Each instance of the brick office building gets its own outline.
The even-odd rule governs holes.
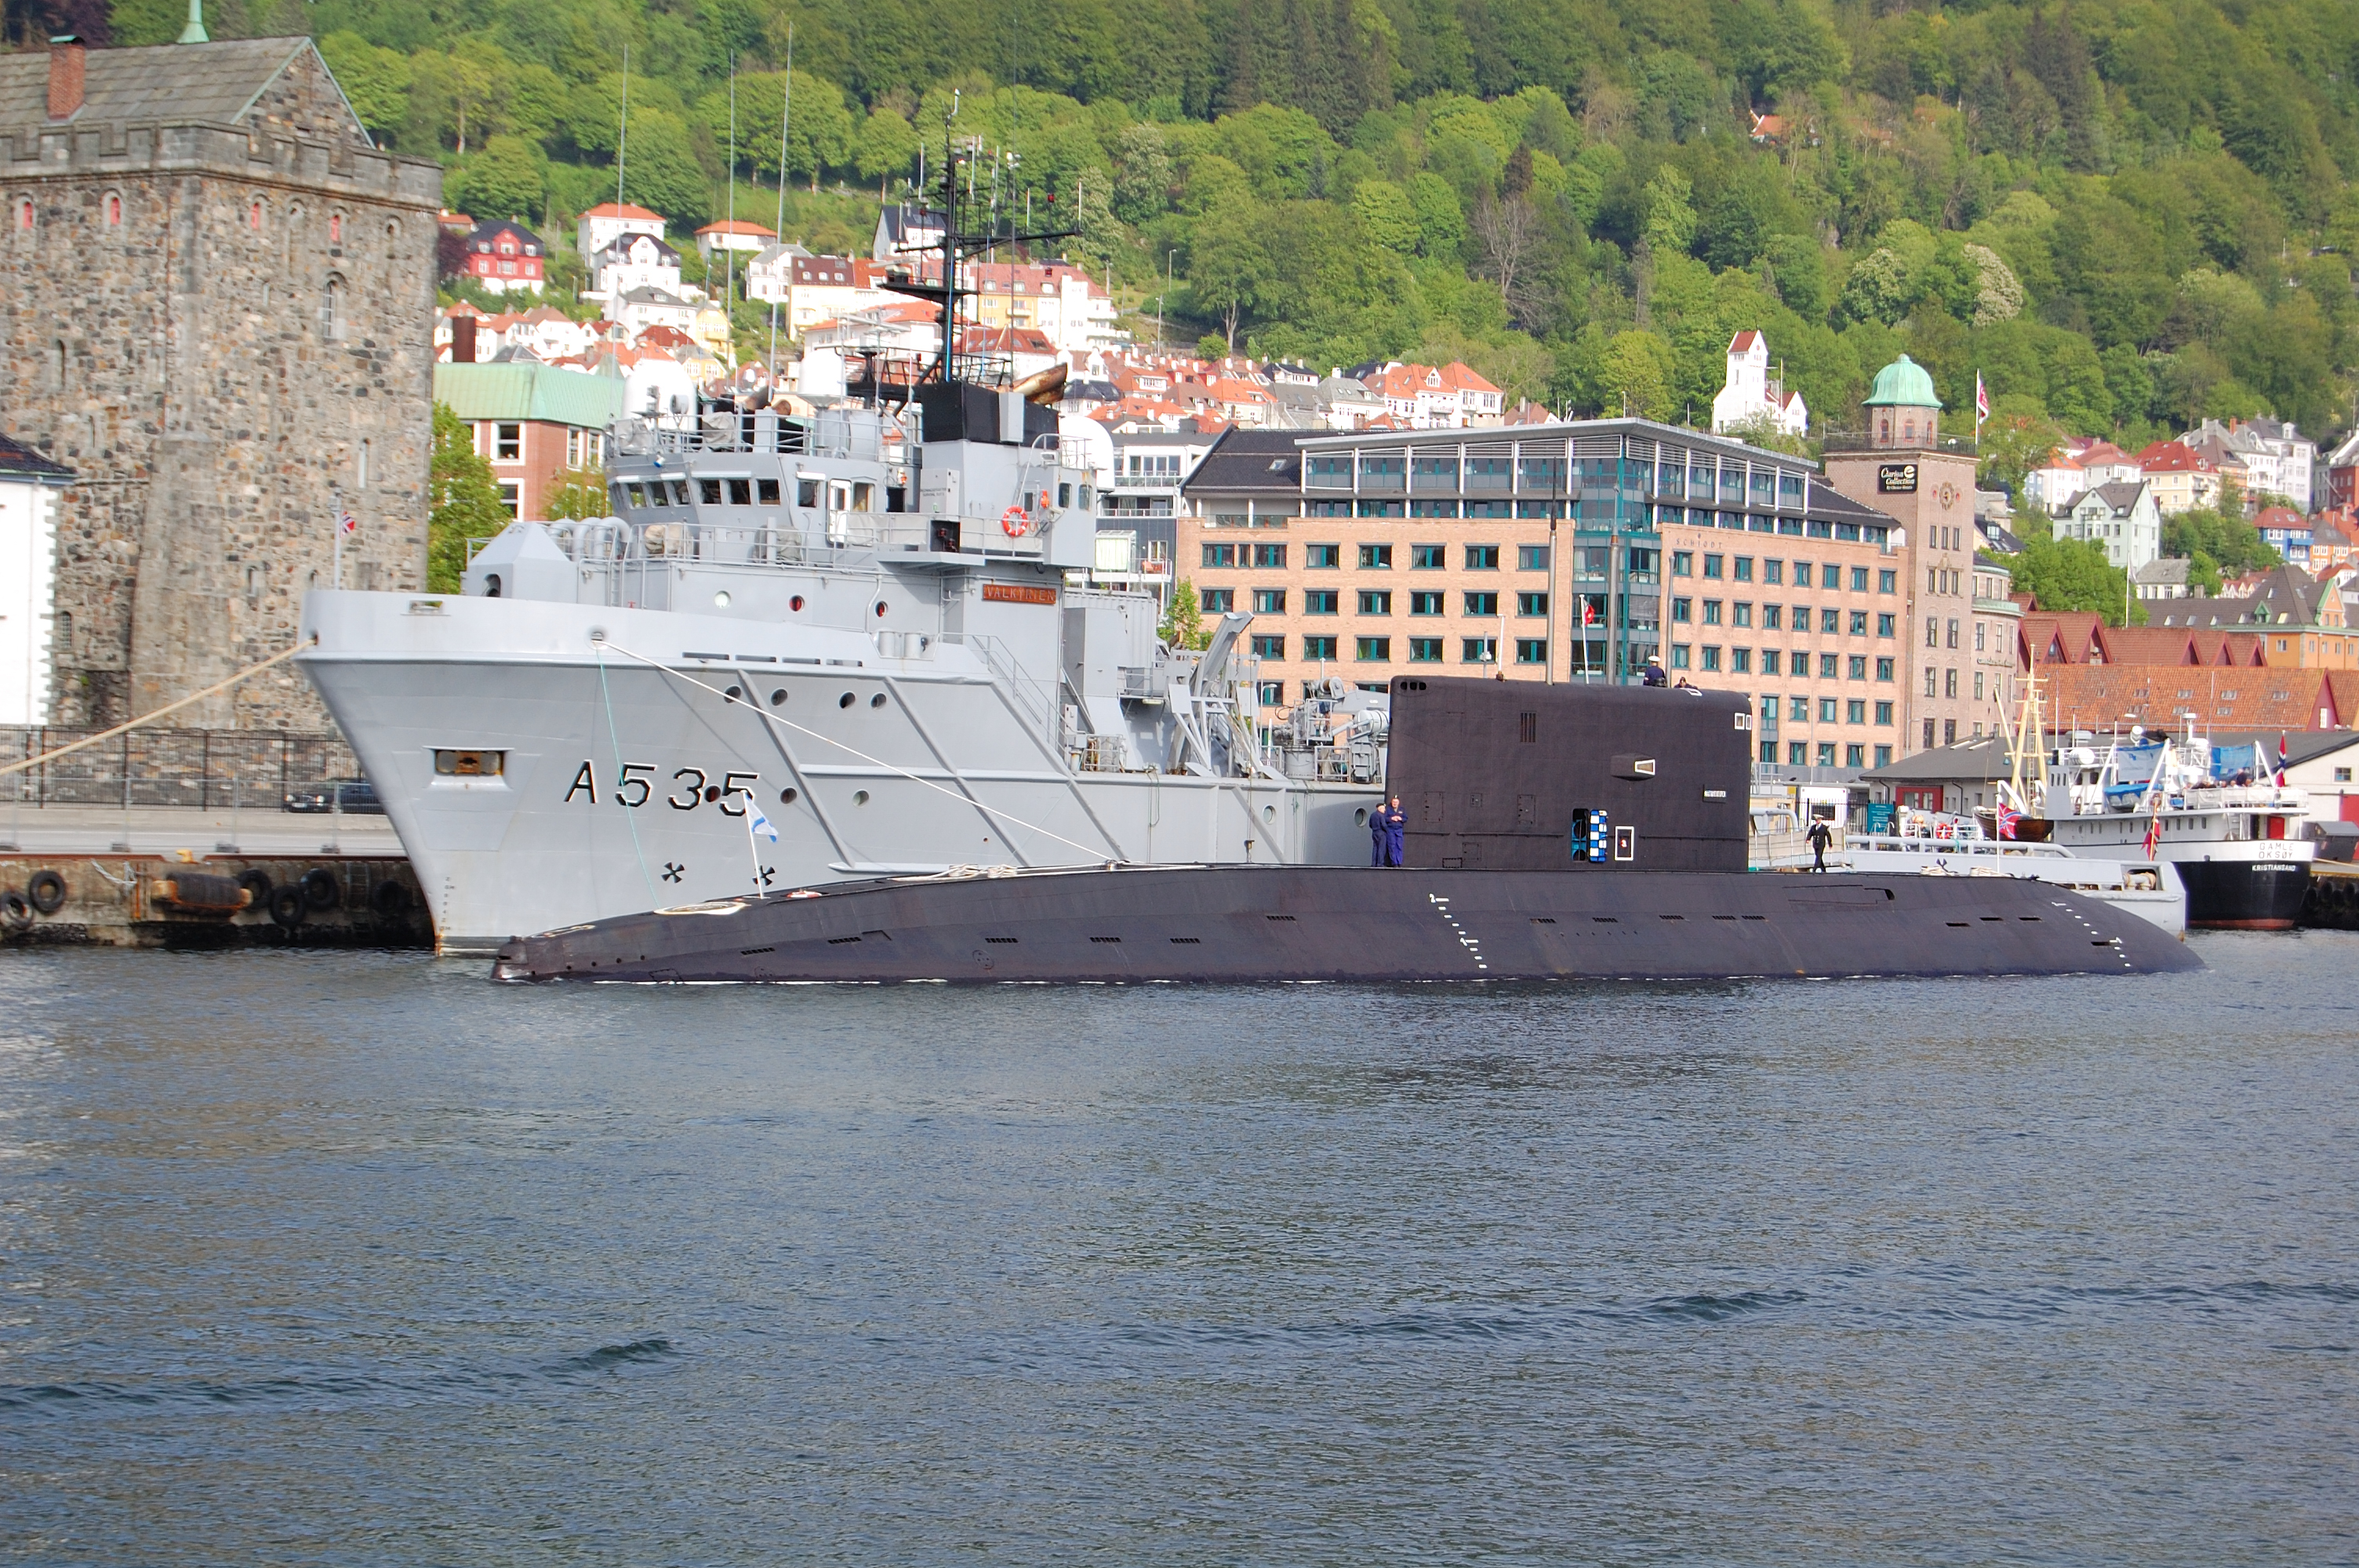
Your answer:
[[[1864,767],[1904,746],[1907,589],[1887,516],[1830,487],[1809,461],[1699,432],[1628,418],[1530,427],[1478,438],[1464,432],[1370,432],[1342,438],[1234,430],[1209,453],[1187,483],[1175,561],[1210,611],[1249,610],[1266,702],[1289,704],[1321,678],[1372,685],[1421,666],[1532,680],[1634,680],[1658,652],[1673,677],[1754,697],[1759,762]]]
[[[54,722],[104,722],[148,710],[291,644],[305,589],[328,584],[336,514],[349,511],[360,524],[343,556],[347,586],[394,589],[424,580],[433,285],[440,169],[377,151],[309,39],[275,38],[91,51],[71,42],[0,58],[0,424],[78,476],[59,506],[52,649]],[[287,665],[190,712],[188,723],[323,729],[326,715],[301,674]]]

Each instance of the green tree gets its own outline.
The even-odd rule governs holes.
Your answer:
[[[1200,222],[1189,248],[1187,277],[1195,311],[1221,320],[1227,352],[1234,353],[1240,322],[1259,305],[1278,280],[1255,211],[1248,207],[1223,211]]]
[[[514,218],[530,222],[541,210],[547,174],[547,158],[537,145],[520,136],[502,134],[492,137],[483,150],[452,169],[446,178],[446,200],[479,219]]]
[[[2127,600],[2127,572],[2108,563],[2104,546],[2093,541],[2061,540],[2041,535],[2035,527],[2025,540],[2025,551],[2011,561],[2015,589],[2033,593],[2040,609],[2097,611],[2111,625],[2123,625],[2125,603],[2130,603],[2132,623],[2145,624],[2146,610]]]
[[[389,136],[400,130],[407,117],[413,73],[408,59],[391,49],[377,47],[353,31],[339,31],[320,38],[318,48],[361,121],[375,135]]]
[[[1209,646],[1212,632],[1203,622],[1199,596],[1190,580],[1182,579],[1175,588],[1163,622],[1158,629],[1158,635],[1166,645],[1175,649],[1201,650]]]
[[[1677,361],[1671,345],[1656,332],[1629,330],[1615,335],[1608,345],[1602,362],[1600,379],[1608,401],[1601,412],[1608,417],[1624,414],[1655,419],[1669,419],[1674,411],[1671,389]]]
[[[2242,515],[2201,507],[2178,514],[2165,520],[2163,541],[2164,555],[2192,558],[2200,554],[2212,563],[2215,570],[2235,575],[2280,565],[2281,557]]]
[[[918,138],[908,121],[890,107],[880,105],[863,120],[852,148],[853,165],[864,178],[882,179],[905,172],[913,172],[918,151]]]
[[[687,125],[680,116],[662,109],[634,107],[629,117],[627,146],[624,150],[623,184],[625,200],[642,204],[681,224],[692,225],[704,220],[710,211],[710,189],[692,148]]]
[[[556,475],[554,486],[543,493],[542,508],[549,521],[574,520],[607,517],[613,514],[605,472],[601,469],[571,469]]]
[[[429,469],[429,590],[453,594],[462,589],[469,540],[494,536],[512,521],[499,497],[488,462],[475,451],[473,426],[460,419],[447,405],[438,402],[433,406],[434,441]]]
[[[1353,195],[1353,206],[1363,231],[1373,243],[1400,254],[1413,254],[1419,247],[1420,236],[1419,217],[1406,190],[1397,182],[1383,179],[1363,180]]]

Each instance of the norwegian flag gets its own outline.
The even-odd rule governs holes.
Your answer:
[[[2286,773],[2288,762],[2288,748],[2286,733],[2281,730],[2277,755],[2275,784],[2277,788],[2283,789],[2287,784]]]
[[[1975,410],[1978,423],[1988,418],[1991,411],[1990,398],[1981,374],[1978,371],[1975,393]]]
[[[338,524],[341,534],[348,536],[356,535],[358,526],[357,519],[346,510],[338,512]]]
[[[1599,619],[1596,605],[1592,601],[1584,599],[1582,609],[1582,624],[1586,627],[1597,624]]]
[[[1995,822],[1996,837],[2003,840],[2012,840],[2017,838],[2017,826],[2021,819],[2021,814],[2001,800],[1995,809]]]
[[[2154,796],[2154,806],[2150,817],[2149,825],[2143,840],[2143,854],[2149,859],[2155,855],[2162,837],[2162,826],[2160,818],[2161,802],[2161,792],[2157,790]]]

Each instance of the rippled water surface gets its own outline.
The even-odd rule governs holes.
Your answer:
[[[2199,938],[2209,972],[2158,979],[1468,989],[495,989],[475,967],[401,956],[0,954],[0,1556],[68,1563],[562,1563],[2329,1562],[2359,1557],[2359,936]]]

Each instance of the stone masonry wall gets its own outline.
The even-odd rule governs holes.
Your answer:
[[[8,224],[0,247],[0,426],[80,474],[60,502],[53,720],[103,725],[162,705],[291,644],[307,588],[330,586],[335,513],[348,509],[361,526],[343,552],[347,588],[412,589],[424,583],[438,168],[371,150],[353,137],[308,140],[269,121],[332,128],[324,71],[282,74],[245,126],[83,124],[0,133],[0,189]],[[299,671],[285,665],[179,716],[200,726],[327,730],[327,714]],[[23,198],[36,204],[29,230],[17,222]]]

